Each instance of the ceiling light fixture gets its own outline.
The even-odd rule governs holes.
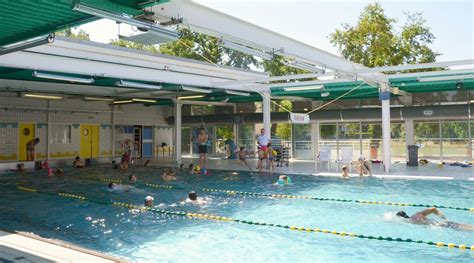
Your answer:
[[[81,83],[90,84],[94,82],[94,79],[92,78],[86,78],[74,77],[70,76],[62,75],[47,73],[42,72],[34,71],[32,75],[37,78],[49,79],[56,80],[72,82]]]
[[[443,81],[456,80],[461,81],[465,79],[467,79],[474,78],[474,74],[470,74],[468,75],[447,76],[432,77],[422,78],[417,78],[418,82],[428,82],[439,81]]]
[[[60,100],[65,99],[61,96],[49,95],[41,94],[37,94],[27,93],[23,95],[23,97],[30,98],[44,99],[53,100]]]
[[[224,92],[231,95],[244,96],[250,96],[250,93],[244,92],[235,91],[231,90],[227,90]]]
[[[324,88],[324,85],[312,85],[310,86],[306,86],[290,87],[286,87],[282,89],[285,91],[301,91],[316,90],[320,90]]]
[[[139,102],[152,103],[156,103],[157,101],[155,100],[147,99],[133,98],[132,101],[135,102]]]
[[[134,101],[130,100],[117,100],[119,101],[114,101],[111,103],[116,104],[122,104],[131,103]]]
[[[199,98],[203,98],[205,96],[203,95],[196,95],[192,96],[185,96],[179,97],[176,99],[180,100],[191,99]]]
[[[120,15],[108,12],[85,5],[81,4],[77,1],[73,8],[73,10],[99,17],[108,19],[138,27],[138,28],[147,30],[162,37],[166,38],[170,40],[175,40],[179,38],[180,34],[178,31],[170,29],[166,27],[155,24],[142,21],[135,19],[131,16],[124,14]]]
[[[106,101],[110,102],[114,100],[111,98],[95,97],[84,97],[84,100],[95,101]]]
[[[198,88],[186,86],[182,86],[182,90],[197,92],[202,93],[211,93],[212,91],[213,90]]]
[[[150,89],[157,90],[162,89],[162,86],[158,85],[154,85],[142,83],[135,82],[129,81],[121,80],[115,84],[120,87],[127,87],[145,89]]]
[[[254,56],[259,57],[266,60],[273,60],[274,56],[270,54],[261,51],[245,46],[232,42],[222,39],[220,39],[218,43],[220,46],[247,54]]]

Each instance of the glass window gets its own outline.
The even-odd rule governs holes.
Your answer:
[[[295,124],[293,125],[294,135],[294,158],[301,159],[311,160],[312,158],[312,153],[311,130],[311,124]]]
[[[215,144],[217,148],[216,149],[216,154],[221,155],[226,155],[226,151],[225,142],[226,140],[230,139],[234,140],[234,135],[233,126],[231,125],[227,125],[225,126],[216,126],[216,142]]]
[[[382,160],[382,128],[380,123],[363,123],[361,127],[362,139],[362,153],[367,159],[376,160]]]
[[[354,123],[339,123],[338,128],[339,148],[339,152],[340,152],[339,156],[343,156],[341,152],[343,148],[351,148],[353,152],[353,158],[360,155],[361,144],[360,143],[360,125],[359,121]]]
[[[443,160],[452,161],[463,161],[469,159],[470,155],[469,142],[468,140],[469,136],[469,125],[467,121],[442,121],[442,144]]]
[[[395,161],[405,161],[406,159],[406,150],[405,131],[405,127],[403,123],[394,123],[392,124],[391,125],[391,150],[392,160]]]
[[[252,152],[255,151],[255,146],[256,144],[254,130],[254,126],[253,124],[249,124],[247,125],[238,125],[238,143],[239,147],[245,147],[245,149]]]
[[[331,158],[334,160],[336,158],[337,154],[336,155],[337,147],[337,140],[336,142],[337,134],[337,125],[335,124],[321,124],[320,127],[320,132],[319,149],[324,146],[327,146],[331,147]]]
[[[420,145],[420,148],[418,152],[419,159],[439,159],[440,157],[441,144],[440,137],[439,122],[414,122],[414,135],[416,144]]]
[[[51,143],[71,143],[71,125],[57,125],[55,124],[51,126],[50,144]]]

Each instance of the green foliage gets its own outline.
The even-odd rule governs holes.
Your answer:
[[[292,131],[292,124],[290,123],[278,123],[277,125],[276,123],[276,128],[275,135],[280,138],[285,140],[289,140],[291,137]],[[279,103],[281,106],[291,111],[292,109],[292,102],[289,100],[281,100]],[[276,111],[281,112],[285,112],[285,110],[281,108],[276,106]]]
[[[269,73],[270,76],[278,76],[294,74],[298,74],[309,73],[306,71],[286,66],[284,63],[284,57],[280,56],[276,55],[273,60],[264,60],[262,64],[265,72]]]
[[[151,45],[147,45],[140,43],[129,41],[118,39],[116,40],[111,40],[109,43],[109,44],[117,46],[129,48],[134,49],[147,51],[155,53],[159,53],[159,51],[155,46]]]
[[[217,139],[233,139],[234,137],[233,127],[231,126],[216,126],[216,135]]]
[[[368,67],[372,67],[418,63],[434,62],[440,54],[433,51],[429,48],[435,38],[431,32],[429,27],[425,26],[425,21],[420,13],[411,14],[407,12],[407,21],[401,29],[401,32],[397,32],[394,28],[396,20],[385,15],[383,9],[380,4],[375,3],[367,5],[360,16],[356,26],[352,26],[346,23],[342,25],[342,29],[338,29],[330,35],[330,40],[333,45],[337,46],[343,57],[357,63],[360,63]]]
[[[223,55],[224,59],[224,65],[238,68],[247,69],[251,69],[251,64],[255,67],[259,67],[260,63],[254,56],[246,54],[245,53],[226,48],[222,48]]]
[[[59,32],[56,32],[57,35],[76,39],[85,40],[90,40],[90,37],[88,33],[87,35],[87,32],[82,29],[81,29],[76,33],[73,32],[72,28],[68,28],[64,30]]]

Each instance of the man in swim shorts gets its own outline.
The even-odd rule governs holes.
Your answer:
[[[200,133],[198,137],[199,150],[200,160],[200,167],[205,168],[207,168],[207,151],[208,151],[207,147],[208,139],[208,135],[205,131],[204,127],[201,127],[200,129]]]
[[[396,215],[404,218],[409,220],[410,223],[416,224],[427,225],[431,225],[445,227],[459,230],[474,231],[474,225],[463,224],[450,221],[446,220],[446,218],[442,212],[438,208],[432,207],[416,213],[411,216],[408,216],[405,211],[399,211]],[[445,220],[438,222],[428,219],[427,217],[432,214],[434,214]]]

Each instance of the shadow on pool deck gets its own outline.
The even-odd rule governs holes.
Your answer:
[[[464,167],[445,165],[441,168],[435,163],[431,163],[414,167],[410,167],[403,163],[394,163],[391,167],[391,171],[388,173],[384,172],[380,164],[372,164],[373,175],[379,178],[394,178],[417,179],[441,179],[448,180],[452,179],[463,180],[474,180],[474,170],[472,166],[468,167]],[[275,173],[301,174],[325,176],[335,176],[339,177],[341,174],[341,166],[335,163],[330,164],[332,169],[328,170],[327,165],[318,165],[318,170],[315,169],[315,163],[312,161],[295,161],[289,163],[289,167],[275,167]],[[208,158],[208,165],[209,169],[227,170],[248,171],[248,167],[237,164],[235,160],[230,160],[219,158]],[[174,166],[174,164],[170,158],[153,158],[152,165]],[[199,164],[199,157],[185,157],[182,159],[185,169],[190,163]],[[257,159],[246,159],[254,171],[255,170]],[[357,176],[354,167],[350,175]],[[138,162],[144,162],[144,159]]]

